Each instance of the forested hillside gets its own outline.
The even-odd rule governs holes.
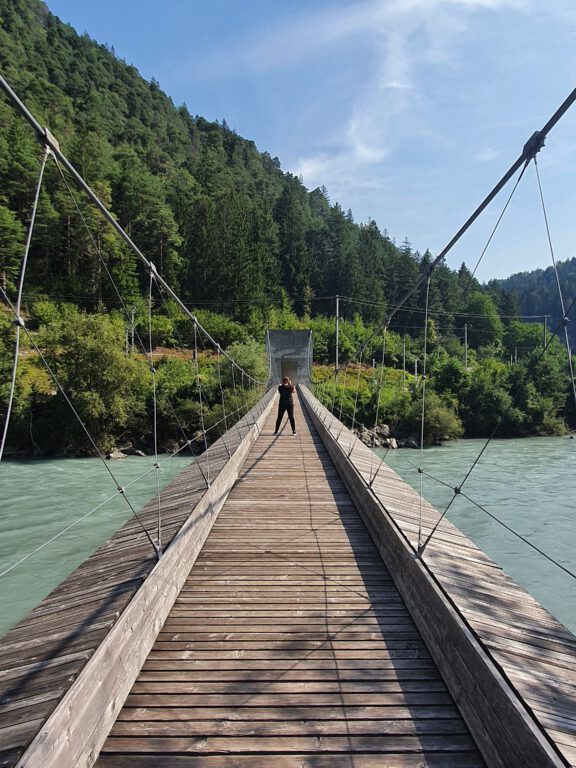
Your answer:
[[[550,330],[561,328],[562,312],[558,289],[558,281],[561,285],[566,311],[576,296],[576,258],[572,258],[565,261],[557,262],[558,280],[555,271],[552,266],[544,270],[540,269],[531,272],[517,273],[504,280],[494,281],[500,290],[512,293],[516,296],[519,309],[522,315],[548,315],[547,325]],[[576,346],[576,326],[573,322],[568,324],[568,330],[572,346]]]
[[[362,420],[401,421],[404,431],[416,430],[415,418],[420,413],[418,367],[423,358],[425,281],[393,319],[384,359],[378,323],[427,269],[433,256],[413,252],[407,240],[398,246],[379,222],[359,223],[321,188],[310,191],[278,161],[222,123],[209,122],[184,106],[175,106],[153,79],[150,83],[108,49],[60,22],[40,0],[0,0],[0,71],[35,116],[58,139],[61,148],[155,267],[224,347],[230,346],[253,374],[260,376],[264,328],[312,327],[317,361],[327,364],[334,361],[334,295],[354,298],[341,301],[340,358],[342,363],[370,338],[363,361],[396,369],[381,378],[387,391],[382,403],[374,373],[358,401]],[[191,347],[190,325],[171,303],[154,294],[151,320],[147,309],[148,280],[139,261],[80,193],[71,194],[54,161],[48,162],[25,284],[23,311],[33,338],[26,340],[18,382],[11,438],[15,446],[41,453],[87,448],[81,431],[67,422],[63,397],[33,360],[32,341],[41,347],[101,446],[111,447],[120,436],[149,441],[152,388],[149,367],[140,351],[128,349],[126,331],[137,329],[161,347]],[[500,418],[502,434],[551,434],[566,429],[568,384],[560,345],[552,345],[545,361],[538,361],[542,330],[516,321],[518,305],[500,282],[481,287],[464,265],[456,272],[440,264],[430,284],[427,344],[435,352],[429,363],[428,442],[463,434],[488,434]],[[22,119],[4,97],[0,98],[0,285],[9,297],[14,297],[43,149]],[[181,359],[165,357],[159,363],[157,384],[165,441],[172,440],[177,425],[191,432],[220,419],[217,364],[207,351],[202,376]],[[7,398],[14,329],[9,312],[0,313],[0,397]],[[134,316],[121,314],[117,289]],[[228,381],[232,401],[236,401],[236,382]],[[202,396],[212,412],[202,413]]]
[[[360,226],[319,188],[309,193],[297,177],[281,171],[279,162],[227,127],[192,115],[185,106],[175,107],[156,82],[145,82],[134,68],[117,59],[113,52],[61,23],[39,0],[0,0],[0,68],[28,107],[56,135],[65,154],[116,214],[120,223],[181,296],[189,303],[209,299],[219,307],[245,318],[251,311],[281,300],[283,288],[301,315],[310,310],[312,297],[341,294],[391,302],[418,273],[418,264],[407,244],[398,249],[374,222]],[[111,297],[111,290],[80,220],[55,172],[51,167],[30,266],[30,285],[53,297],[69,297],[86,306]],[[14,283],[21,243],[39,166],[40,148],[19,116],[3,102],[0,106],[0,171],[2,178],[0,225],[11,244],[4,252],[1,277],[8,286]],[[110,232],[103,233],[101,243],[111,270],[127,294],[138,294],[142,278],[138,264]],[[88,221],[98,227],[97,215],[85,208]]]

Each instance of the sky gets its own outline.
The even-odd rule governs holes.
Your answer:
[[[50,10],[78,31],[114,48],[116,56],[135,66],[145,79],[155,78],[177,106],[185,103],[192,114],[222,121],[280,161],[283,170],[300,176],[308,189],[325,186],[331,201],[351,210],[356,222],[374,221],[400,245],[407,238],[414,249],[438,254],[522,151],[525,142],[542,127],[576,86],[576,2],[569,0],[283,0],[98,0],[47,0]],[[512,187],[507,187],[447,257],[447,264],[456,270],[464,261],[481,281],[550,266],[552,261],[533,163],[528,169],[483,257],[483,252]],[[576,104],[550,133],[537,158],[555,259],[561,261],[576,256]]]

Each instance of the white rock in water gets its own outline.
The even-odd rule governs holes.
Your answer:
[[[119,459],[126,458],[126,454],[122,452],[122,451],[118,449],[114,449],[114,450],[107,454],[106,457],[108,459]]]

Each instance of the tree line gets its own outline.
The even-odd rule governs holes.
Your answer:
[[[383,318],[427,270],[433,256],[415,252],[407,239],[398,245],[377,222],[359,223],[321,188],[308,191],[300,179],[282,170],[280,161],[237,134],[225,121],[211,122],[170,101],[156,81],[147,82],[109,49],[59,21],[40,0],[0,0],[0,70],[37,118],[56,136],[63,151],[143,252],[224,347],[232,346],[256,368],[265,328],[313,327],[317,360],[325,365],[334,359],[334,296],[341,295],[341,360],[352,359],[355,349],[377,335]],[[48,351],[55,366],[85,402],[85,413],[103,446],[129,435],[145,441],[150,394],[142,352],[126,351],[126,332],[151,333],[155,346],[190,349],[191,329],[172,304],[155,294],[150,321],[147,299],[149,278],[139,261],[82,195],[70,189],[55,163],[49,160],[32,241],[23,306],[35,339]],[[464,265],[457,271],[439,264],[430,283],[427,338],[437,349],[432,390],[457,421],[443,435],[484,433],[490,427],[490,414],[506,408],[506,434],[556,433],[571,418],[566,399],[569,382],[559,374],[534,373],[526,361],[542,338],[543,329],[518,322],[520,307],[510,286],[496,281],[482,287]],[[43,148],[4,98],[0,102],[0,284],[8,296],[14,297]],[[25,365],[19,381],[14,442],[43,452],[84,445],[81,434],[49,433],[62,417],[54,388],[31,362]],[[417,381],[412,369],[423,356],[425,283],[394,316],[384,361],[378,344],[366,347],[367,381],[372,361],[402,373],[403,391],[392,411],[402,411],[405,424]],[[199,428],[199,415],[190,398],[196,374],[167,354],[159,367],[172,378],[177,412],[192,432]],[[2,314],[0,384],[5,395],[11,345],[10,316]],[[214,421],[218,421],[214,363],[206,350],[205,389],[213,394]],[[106,359],[111,369],[108,396],[93,380]],[[366,422],[371,418],[376,396],[375,390],[361,400]],[[173,424],[175,417],[166,405],[165,424]],[[121,302],[129,309],[129,318],[120,314]],[[561,353],[553,350],[546,356],[549,363]],[[73,338],[84,339],[84,354]]]
[[[567,311],[576,297],[576,257],[556,262],[557,274],[553,266],[528,272],[517,273],[507,278],[491,282],[497,289],[512,293],[517,297],[519,311],[524,315],[536,315],[543,323],[543,316],[547,316],[547,325],[550,330],[563,334],[563,324],[562,309],[558,289],[558,282],[562,289],[565,307]],[[571,345],[576,345],[576,325],[570,318],[574,318],[574,310],[569,312],[568,333]]]
[[[155,81],[148,82],[107,48],[59,21],[39,0],[0,0],[0,69],[34,114],[57,138],[64,153],[115,215],[117,220],[175,290],[189,304],[203,304],[243,321],[289,299],[300,316],[325,313],[320,297],[342,295],[366,299],[374,305],[344,306],[345,317],[359,312],[365,321],[382,316],[416,280],[430,259],[413,251],[408,240],[398,246],[375,221],[358,224],[322,187],[308,192],[300,179],[281,170],[280,161],[236,134],[225,122],[209,122],[172,103]],[[26,296],[70,301],[91,310],[100,305],[111,306],[118,300],[107,274],[111,273],[127,303],[136,302],[148,284],[141,265],[81,194],[71,196],[54,163],[48,164],[31,251]],[[8,291],[14,288],[43,149],[22,119],[4,99],[0,104],[0,281]],[[439,266],[433,304],[449,310],[461,303],[462,278],[445,266]],[[418,327],[419,316],[405,309],[397,323]]]

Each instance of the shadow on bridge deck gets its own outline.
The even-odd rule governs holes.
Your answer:
[[[97,768],[224,766],[290,766],[323,768],[330,766],[482,766],[482,761],[435,666],[316,431],[297,403],[297,437],[288,428],[273,436],[275,413],[271,413],[241,472],[99,756]]]

